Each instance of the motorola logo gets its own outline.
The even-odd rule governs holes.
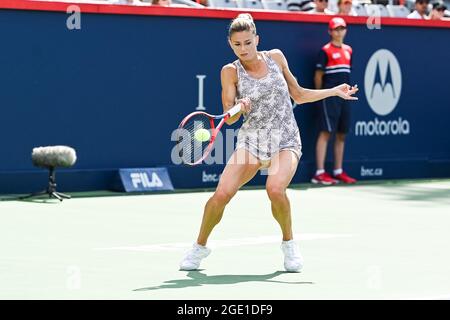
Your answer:
[[[384,116],[392,112],[396,106],[400,98],[402,83],[402,77],[399,63],[395,56],[391,51],[384,49],[380,49],[373,54],[369,60],[365,72],[365,77],[364,81],[366,97],[370,107],[377,115]]]
[[[355,135],[362,136],[408,135],[410,132],[410,126],[409,121],[400,117],[397,119],[385,119],[384,117],[390,114],[394,110],[398,103],[400,98],[402,86],[402,76],[399,63],[395,56],[391,51],[384,49],[380,49],[373,54],[369,60],[365,70],[364,87],[367,101],[370,107],[375,114],[384,118],[379,119],[377,116],[373,120],[367,121],[357,121],[355,125]]]

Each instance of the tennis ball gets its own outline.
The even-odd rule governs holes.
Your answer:
[[[197,141],[204,142],[209,140],[210,138],[210,134],[208,130],[203,128],[195,131],[194,137]]]

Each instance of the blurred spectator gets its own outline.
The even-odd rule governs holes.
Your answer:
[[[427,10],[427,8],[429,4],[429,0],[416,0],[415,5],[415,10],[407,16],[407,18],[412,19],[430,19],[426,16]]]
[[[171,6],[171,0],[152,0],[152,5],[167,6]]]
[[[341,15],[347,15],[354,16],[357,14],[353,11],[352,6],[352,0],[338,0],[337,4],[338,6],[338,14]]]
[[[149,5],[145,3],[144,3],[139,0],[111,0],[110,3],[114,4],[131,5]]]
[[[208,0],[192,0],[195,2],[204,6],[208,6]]]
[[[429,19],[434,20],[441,20],[444,18],[445,12],[445,11],[447,8],[445,4],[441,2],[437,2],[433,4],[432,10],[429,16]]]
[[[314,4],[312,0],[287,0],[287,6],[289,11],[300,11],[307,12],[313,9],[314,9]]]
[[[334,14],[334,12],[333,12],[327,8],[328,6],[328,0],[314,0],[315,8],[312,9],[308,11],[308,13],[323,14]]]

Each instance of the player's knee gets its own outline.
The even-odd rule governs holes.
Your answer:
[[[285,199],[286,195],[285,188],[282,186],[275,184],[271,185],[267,185],[266,187],[266,190],[270,200],[273,202],[277,202],[282,201]]]
[[[233,194],[232,193],[225,190],[216,190],[211,200],[215,203],[219,205],[225,205],[230,201],[233,196]]]

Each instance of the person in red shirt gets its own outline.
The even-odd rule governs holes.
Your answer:
[[[339,182],[348,183],[355,183],[356,180],[347,175],[343,170],[343,160],[345,139],[350,127],[350,106],[349,101],[340,100],[336,97],[330,97],[319,102],[318,109],[318,117],[319,133],[316,145],[316,162],[317,170],[311,181],[317,184],[331,185]],[[352,48],[343,43],[347,29],[346,21],[340,17],[335,17],[329,21],[329,33],[332,40],[320,49],[318,62],[316,66],[314,81],[316,89],[331,88],[340,83],[349,83],[352,57]],[[324,166],[328,141],[333,133],[335,133],[334,154],[334,167],[333,176],[327,173]]]

